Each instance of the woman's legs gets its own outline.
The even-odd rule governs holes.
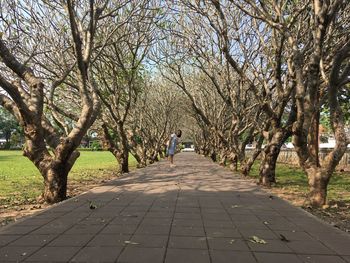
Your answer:
[[[172,166],[173,163],[174,155],[169,155],[169,159]]]

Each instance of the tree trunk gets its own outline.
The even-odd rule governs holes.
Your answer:
[[[264,155],[261,162],[259,175],[260,177],[259,183],[264,186],[270,187],[272,183],[276,183],[275,172],[276,165],[277,161],[282,145],[285,141],[290,135],[290,130],[285,128],[280,128],[274,131],[272,137],[269,141],[269,143],[265,146],[264,151]]]
[[[56,203],[62,201],[66,199],[67,187],[67,181],[68,175],[76,160],[80,156],[79,152],[75,151],[70,154],[68,154],[66,159],[61,159],[64,148],[55,149],[54,157],[47,151],[46,147],[36,147],[33,142],[33,140],[26,139],[26,146],[24,150],[24,155],[28,157],[35,165],[38,169],[44,179],[44,190],[42,194],[42,197],[44,201],[51,204]],[[39,141],[35,141],[38,143]]]
[[[164,150],[160,149],[158,152],[160,158],[163,159],[165,156],[164,152],[166,152]]]
[[[245,177],[249,175],[251,168],[254,163],[256,159],[260,154],[262,150],[261,148],[263,141],[264,137],[262,136],[260,136],[255,147],[255,149],[251,156],[244,162],[244,165],[241,165],[241,174]]]
[[[249,175],[251,168],[254,163],[256,159],[260,154],[261,153],[261,149],[256,149],[253,153],[251,157],[246,161],[245,160],[244,165],[241,166],[241,174],[245,177]]]
[[[320,167],[319,154],[319,127],[320,115],[320,111],[318,106],[315,106],[315,109],[312,115],[311,120],[311,124],[309,129],[308,138],[309,159],[313,159],[312,163],[313,162],[317,163],[317,166]],[[319,96],[318,94],[317,97]]]
[[[48,203],[56,203],[62,201],[66,199],[67,186],[67,182],[68,172],[66,168],[65,170],[64,164],[60,164],[61,169],[54,168],[50,165],[51,167],[47,170],[45,174],[43,174],[44,178],[44,189],[43,196],[44,200]]]
[[[141,161],[140,163],[141,167],[146,167],[147,165],[147,154],[144,146],[142,149],[142,151],[140,155]]]
[[[118,163],[119,161],[119,167],[118,172],[121,173],[128,173],[129,171],[129,162],[128,164],[129,151],[127,149],[123,149],[121,154],[119,154]]]
[[[224,166],[226,166],[227,157],[226,153],[221,153],[220,156],[219,165]]]
[[[264,186],[270,187],[272,183],[276,183],[275,175],[275,171],[277,159],[280,151],[280,148],[273,146],[269,146],[264,152],[264,156],[260,165],[260,171],[259,175],[260,177],[259,184],[263,185]]]
[[[120,158],[119,171],[122,173],[128,173],[129,171],[128,159],[129,157],[129,149],[127,137],[124,128],[124,123],[120,121],[118,124],[118,131],[120,136],[121,142],[121,151]]]
[[[105,147],[114,155],[118,162],[118,173],[127,173],[129,172],[128,161],[129,151],[127,145],[124,140],[127,140],[126,136],[121,135],[122,139],[122,141],[121,146],[114,142],[114,140],[110,134],[108,128],[106,124],[102,125],[104,137],[103,143],[104,141],[104,147]]]
[[[230,166],[229,166],[231,171],[238,171],[238,159],[236,154],[232,153],[231,153],[229,157],[230,162],[231,162]]]
[[[146,164],[144,160],[140,155],[136,153],[132,153],[132,154],[136,160],[137,162],[137,168],[142,168],[146,166]]]
[[[309,187],[310,187],[309,197],[308,199],[311,206],[317,207],[321,207],[326,204],[327,192],[327,186],[331,177],[327,175],[325,171],[315,165],[304,171],[306,171],[308,178]]]
[[[215,151],[212,151],[211,155],[210,153],[210,157],[214,163],[215,162],[217,161],[217,155]]]

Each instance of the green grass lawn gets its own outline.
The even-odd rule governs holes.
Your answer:
[[[27,158],[23,156],[21,151],[0,151],[0,205],[7,205],[15,203],[24,203],[29,202],[39,196],[43,189],[43,181],[42,177],[34,165]],[[68,178],[68,184],[77,182],[82,183],[90,181],[94,179],[110,177],[111,173],[115,173],[118,165],[116,159],[110,152],[104,151],[97,151],[93,152],[87,151],[82,151],[80,156],[71,171]],[[129,161],[131,167],[135,167],[136,163],[135,159],[131,157]]]
[[[286,164],[278,163],[276,169],[276,176],[277,184],[274,186],[277,188],[282,188],[290,193],[301,194],[304,196],[306,196],[309,190],[306,176],[302,170],[298,167],[290,166]],[[332,177],[329,184],[328,189],[328,200],[331,201],[333,200],[338,201],[350,201],[350,174],[345,172],[336,172]],[[259,174],[259,164],[257,161],[253,166],[250,175],[253,177],[258,178]]]

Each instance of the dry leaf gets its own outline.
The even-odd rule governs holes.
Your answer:
[[[89,208],[92,209],[92,210],[97,208],[98,207],[94,204],[92,203],[94,202],[90,202]]]
[[[262,244],[266,244],[268,243],[264,240],[256,236],[251,236],[249,239],[250,242],[255,243]]]
[[[124,243],[133,245],[137,245],[140,243],[129,241],[124,241]]]
[[[285,242],[289,242],[291,241],[287,239],[284,235],[280,234],[279,233],[280,237],[280,240]]]

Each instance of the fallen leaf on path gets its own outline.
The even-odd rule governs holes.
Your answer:
[[[92,202],[90,202],[89,208],[92,209],[92,210],[97,208],[97,206]]]
[[[264,240],[256,236],[251,236],[249,239],[250,242],[255,243],[262,244],[266,244],[268,243]]]
[[[231,208],[238,208],[242,206],[239,205],[232,205]]]
[[[289,242],[291,241],[287,239],[284,235],[280,234],[279,233],[280,237],[280,240],[285,242]]]
[[[124,241],[124,243],[133,245],[137,245],[140,243],[129,241]]]

